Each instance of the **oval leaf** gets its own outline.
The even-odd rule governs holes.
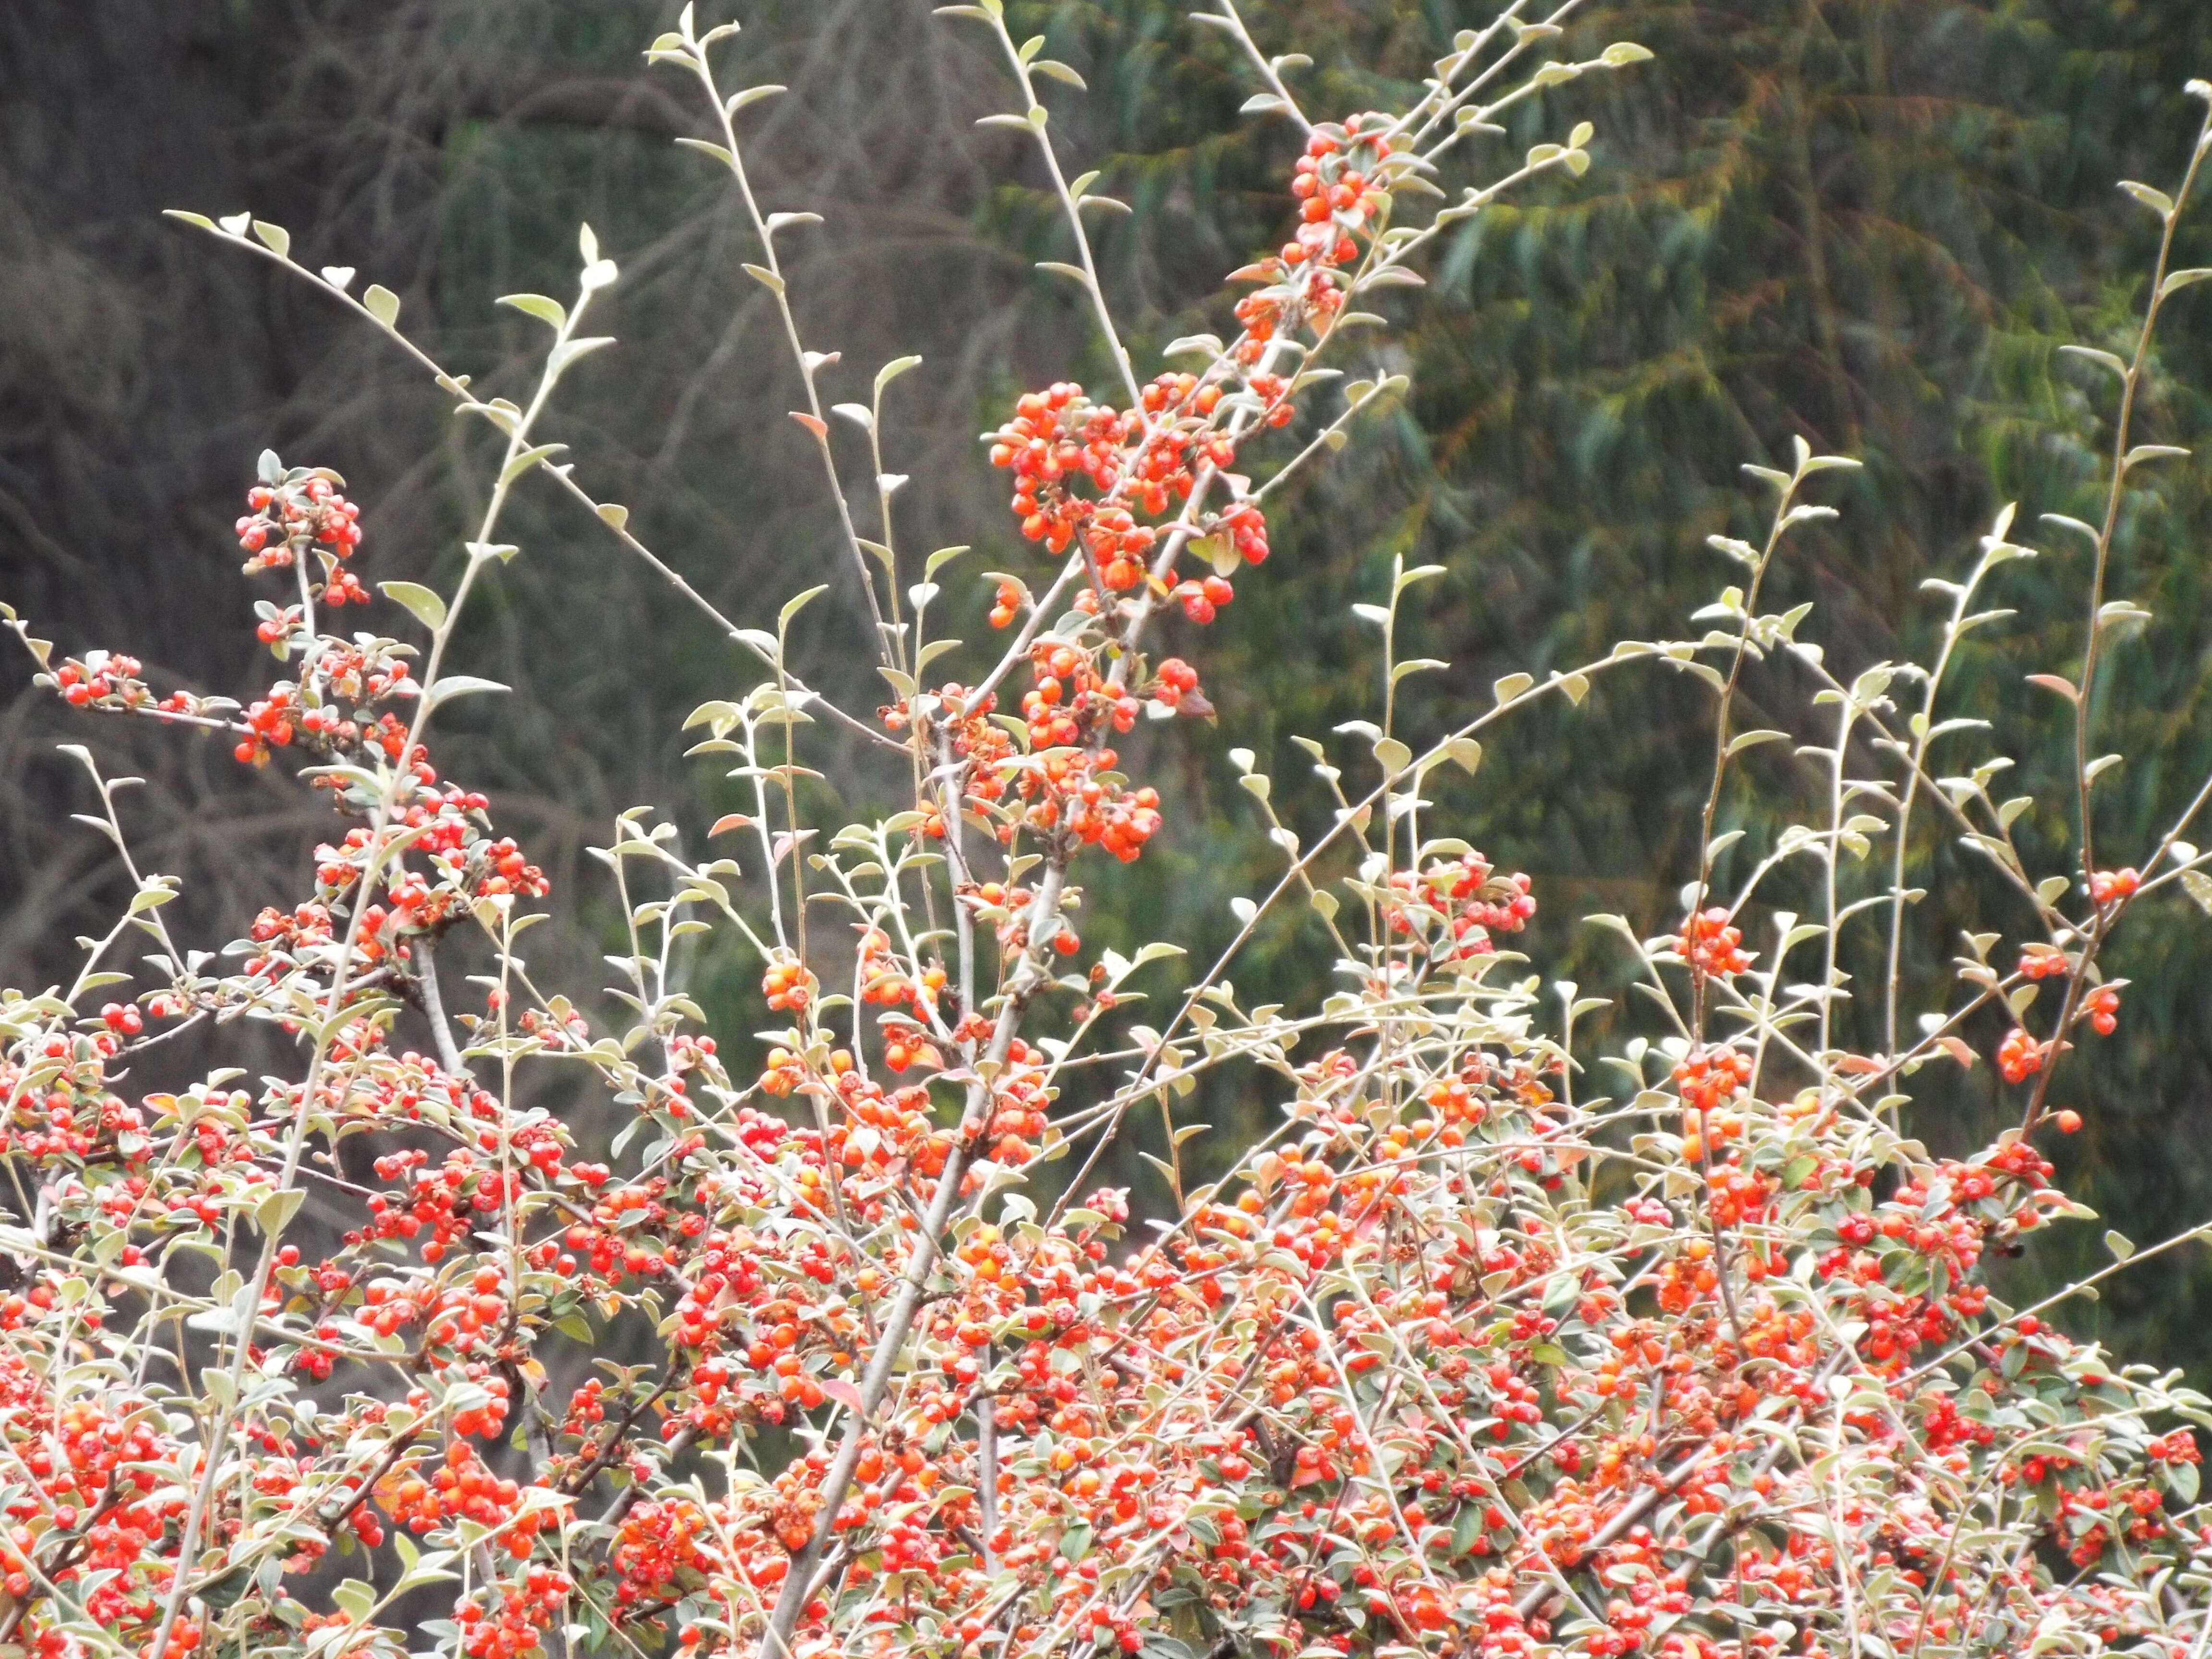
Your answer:
[[[392,580],[379,583],[380,591],[405,608],[428,628],[434,631],[442,626],[447,614],[445,602],[438,593],[424,586],[404,580]]]
[[[520,310],[544,322],[557,330],[565,325],[567,314],[564,306],[552,298],[533,293],[519,293],[498,297],[496,303]]]

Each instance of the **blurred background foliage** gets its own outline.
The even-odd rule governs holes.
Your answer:
[[[1497,206],[1443,239],[1424,289],[1398,291],[1368,371],[1406,372],[1410,392],[1273,514],[1274,551],[1208,636],[1173,641],[1200,662],[1218,730],[1145,729],[1129,769],[1158,781],[1172,829],[1138,866],[1087,872],[1091,948],[1158,933],[1217,949],[1234,929],[1228,898],[1273,881],[1279,857],[1223,754],[1233,744],[1278,775],[1275,803],[1307,833],[1328,820],[1293,737],[1376,717],[1382,664],[1348,607],[1386,597],[1395,557],[1448,574],[1412,590],[1400,651],[1449,668],[1406,682],[1399,715],[1410,738],[1485,707],[1495,678],[1601,658],[1616,639],[1689,636],[1733,568],[1705,544],[1713,532],[1756,533],[1764,504],[1738,471],[1801,435],[1866,469],[1825,496],[1844,510],[1792,542],[1777,603],[1816,602],[1808,635],[1847,674],[1931,649],[1941,604],[1920,583],[1963,574],[1998,507],[2045,556],[2003,568],[1987,600],[2017,611],[1959,660],[1948,706],[1996,722],[2020,830],[2060,872],[2070,807],[2061,709],[2022,677],[2078,663],[2087,560],[2044,512],[2094,518],[2112,412],[2101,373],[2059,357],[2069,342],[2125,350],[2157,226],[2112,187],[2124,176],[2172,185],[2195,129],[2189,75],[2212,74],[2212,15],[2198,0],[1715,0],[1590,5],[1571,29],[1572,56],[1631,38],[1657,60],[1554,92],[1466,150],[1467,177],[1493,177],[1528,144],[1595,119],[1596,165],[1586,179]],[[882,699],[857,647],[857,595],[831,538],[784,346],[763,293],[739,271],[750,238],[720,176],[670,141],[704,131],[696,89],[638,51],[674,9],[661,0],[27,0],[0,9],[0,593],[67,649],[126,649],[159,684],[244,693],[263,675],[228,526],[264,446],[343,471],[368,512],[366,575],[448,582],[489,464],[480,434],[386,346],[259,262],[246,261],[158,218],[161,207],[253,211],[291,228],[299,258],[356,266],[404,296],[404,325],[448,367],[511,391],[526,373],[537,325],[490,303],[517,289],[563,293],[588,218],[624,279],[601,301],[623,345],[570,375],[550,434],[572,445],[590,486],[741,624],[761,625],[799,587],[835,585],[802,627],[805,673],[862,706]],[[731,51],[726,82],[792,88],[746,113],[756,184],[769,208],[820,211],[824,222],[782,240],[793,295],[811,343],[842,351],[832,398],[861,396],[876,365],[919,351],[927,368],[890,395],[890,465],[911,475],[895,528],[908,558],[958,542],[976,550],[954,570],[1036,570],[974,439],[1022,389],[1057,377],[1108,383],[1073,294],[1036,261],[1066,252],[1033,160],[975,118],[1007,105],[1003,70],[921,0],[761,0]],[[500,573],[464,655],[517,694],[459,714],[438,750],[556,877],[560,926],[532,935],[544,979],[597,984],[611,906],[600,872],[580,856],[618,810],[651,801],[696,837],[734,787],[686,758],[684,715],[750,682],[751,665],[598,528],[549,493],[526,495],[510,522],[526,555]],[[1052,131],[1133,211],[1098,232],[1100,258],[1143,363],[1176,336],[1228,331],[1223,274],[1280,239],[1289,128],[1240,115],[1244,67],[1170,0],[1009,0],[1090,82],[1088,97],[1056,90]],[[1688,678],[1639,667],[1601,678],[1581,710],[1547,707],[1498,733],[1474,778],[1440,777],[1434,819],[1527,871],[1544,906],[1528,944],[1591,990],[1622,988],[1620,950],[1580,919],[1626,915],[1643,933],[1677,921],[1710,773],[1709,698]],[[2148,1243],[2212,1214],[2212,922],[2178,897],[2141,916],[2109,957],[2133,981],[2119,1035],[2069,1062],[2057,1096],[2088,1122],[2061,1169],[2116,1226]],[[2130,762],[2100,793],[2100,834],[2125,862],[2154,842],[2212,765],[2212,616],[2203,602],[2212,509],[2204,467],[2168,465],[2130,502],[2114,592],[2155,619],[2119,647],[2102,684],[2100,746]],[[292,895],[327,820],[304,790],[236,766],[222,746],[109,726],[88,740],[147,781],[131,826],[147,865],[184,876],[202,936],[232,937],[259,905]],[[21,660],[0,669],[0,982],[54,978],[79,933],[118,896],[103,844],[67,815],[87,804],[57,741],[87,738],[28,684]],[[1401,97],[1455,31],[1487,13],[1468,0],[1253,0],[1243,9],[1268,50],[1315,60],[1294,77],[1316,113],[1339,116]],[[2075,1307],[2075,1323],[2212,1376],[2212,1257],[2183,1252]],[[1961,929],[2017,939],[2026,918],[1923,807],[1917,985],[1939,988]],[[2188,444],[2212,424],[2212,288],[2178,300],[2157,356],[2141,436]],[[1723,811],[1737,873],[1824,789],[1816,762],[1759,750],[1740,768]],[[1247,1000],[1316,1000],[1332,969],[1319,927],[1297,913],[1271,921],[1233,972]],[[1975,1145],[2014,1110],[1984,1066],[1916,1078],[1917,1131],[1946,1151]],[[753,963],[710,947],[686,965],[719,1030],[740,1042],[759,1014]],[[896,781],[817,727],[824,813],[894,801]],[[1753,672],[1745,722],[1820,738],[1802,669]],[[1176,1105],[1224,1149],[1264,1121],[1261,1094],[1225,1084]],[[2071,1229],[2014,1268],[2024,1289],[2101,1260],[2099,1227]],[[2212,264],[2212,212],[2185,229],[2181,264]],[[1592,1048],[1644,1026],[1632,1006],[1589,1030]],[[1854,931],[1847,963],[1868,982],[1881,941]],[[1115,1172],[1157,1202],[1159,1179],[1131,1155]],[[1984,753],[1984,739],[1948,738],[1945,770]],[[950,606],[971,639],[983,603]]]

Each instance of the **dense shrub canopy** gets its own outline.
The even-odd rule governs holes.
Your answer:
[[[85,716],[216,733],[333,817],[283,902],[222,950],[176,936],[175,883],[133,854],[135,781],[71,750],[130,895],[64,985],[0,1002],[12,1208],[0,1305],[0,1639],[52,1658],[256,1653],[2094,1654],[2197,1658],[2212,1633],[2192,1425],[2204,1398],[2172,1375],[2069,1338],[2046,1318],[2133,1265],[2185,1247],[2106,1235],[2110,1264],[2043,1302],[2014,1305],[1992,1263],[2091,1213],[2054,1186],[2049,1148],[2081,1124],[2066,1102],[2138,992],[2103,960],[2123,929],[2170,927],[2212,896],[2191,840],[2212,782],[2147,836],[2101,814],[2113,665],[2150,614],[2119,580],[2115,553],[2143,476],[2186,453],[2142,439],[2161,315],[2207,274],[2173,258],[2212,125],[2195,136],[2173,191],[2124,185],[2159,227],[2124,353],[2081,348],[2099,410],[2100,510],[2028,530],[2012,507],[1966,567],[1926,661],[1844,661],[1808,605],[1774,598],[1856,459],[1796,440],[1787,468],[1751,465],[1760,530],[1711,549],[1739,572],[1687,633],[1626,641],[1474,698],[1419,696],[1448,666],[1404,648],[1423,596],[1447,573],[1395,560],[1384,602],[1354,607],[1382,646],[1364,716],[1298,746],[1317,792],[1278,800],[1252,748],[1230,749],[1279,860],[1212,962],[1178,963],[1191,936],[1139,909],[1103,922],[1099,874],[1139,862],[1166,824],[1147,729],[1219,718],[1206,634],[1226,605],[1297,574],[1275,553],[1308,478],[1418,402],[1389,339],[1395,291],[1418,286],[1458,228],[1589,167],[1594,125],[1572,117],[1516,162],[1482,167],[1477,147],[1650,57],[1514,8],[1462,33],[1401,103],[1325,112],[1231,6],[1197,12],[1256,87],[1248,112],[1292,130],[1284,238],[1237,270],[1225,332],[1168,343],[1152,372],[1124,339],[1089,232],[1119,204],[1069,174],[1052,108],[1084,85],[996,1],[945,8],[997,53],[1013,107],[986,118],[1031,145],[1060,219],[1044,270],[1072,286],[1106,366],[1024,392],[971,463],[1012,487],[1018,568],[978,576],[964,547],[902,548],[901,400],[925,365],[844,365],[803,324],[787,254],[811,216],[769,210],[747,172],[744,112],[781,90],[718,77],[732,27],[687,9],[646,53],[713,135],[681,141],[720,172],[750,235],[746,277],[768,296],[880,707],[811,684],[791,645],[822,585],[726,617],[550,437],[564,375],[615,341],[585,331],[623,276],[587,227],[567,301],[514,293],[501,301],[550,331],[532,386],[490,395],[433,359],[398,295],[352,269],[298,263],[282,226],[251,216],[176,217],[318,292],[432,376],[492,455],[459,575],[446,589],[377,576],[374,520],[330,471],[268,453],[234,529],[275,665],[265,689],[234,699],[161,684],[118,651],[58,652],[16,613],[38,686]],[[550,982],[527,955],[554,883],[500,823],[500,804],[441,763],[450,710],[509,689],[466,670],[463,623],[528,550],[502,538],[526,491],[587,513],[611,546],[753,657],[745,693],[702,703],[691,753],[726,771],[738,805],[705,831],[637,808],[595,850],[620,901],[605,995]],[[1589,997],[1516,948],[1546,902],[1543,884],[1477,850],[1432,797],[1453,774],[1495,778],[1483,744],[1534,712],[1569,720],[1599,688],[1678,684],[1697,698],[1711,738],[1686,880],[1668,927],[1584,917],[1628,976],[1622,999]],[[2037,684],[2057,715],[2012,728],[1954,712],[1970,637],[2012,624],[2003,607],[2045,532],[2082,572]],[[1264,1003],[1236,984],[1239,953],[1271,916],[1304,912],[1328,937],[1328,982]],[[699,1006],[687,939],[726,933],[757,958],[757,1059]],[[1985,1067],[2017,1121],[1958,1156],[1931,1152],[1914,1118],[1961,1071]],[[2005,896],[1943,969],[1922,886],[1962,848]],[[1763,842],[1726,825],[1731,795],[1788,744],[1825,787]],[[1172,1105],[1201,1087],[1239,1089],[1269,1121],[1214,1166],[1188,1164]],[[2022,755],[2066,781],[2045,844],[1999,785]],[[1097,1173],[1117,1147],[1141,1146],[1173,1200],[1149,1218]],[[605,1150],[583,1144],[567,1100],[590,1091],[621,1117]],[[253,1058],[146,1085],[192,1042]],[[949,637],[963,582],[989,595],[973,642]],[[898,810],[843,814],[824,767]]]

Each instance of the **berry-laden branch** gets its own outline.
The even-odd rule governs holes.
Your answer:
[[[1299,478],[1404,383],[1380,373],[1321,408],[1336,362],[1451,225],[1539,179],[1579,176],[1588,128],[1448,194],[1468,137],[1496,137],[1494,116],[1648,55],[1630,42],[1571,58],[1571,3],[1532,22],[1511,3],[1434,58],[1405,108],[1337,120],[1293,91],[1300,57],[1262,55],[1233,6],[1200,13],[1258,68],[1257,112],[1298,129],[1283,211],[1292,227],[1239,277],[1227,336],[1176,342],[1187,367],[1146,380],[1036,102],[1042,80],[1080,80],[1014,38],[998,0],[952,9],[992,30],[1077,247],[1080,283],[1121,385],[1110,404],[1065,380],[1022,395],[977,462],[1012,477],[1010,544],[1041,544],[1051,570],[986,576],[994,651],[926,638],[928,600],[957,548],[926,567],[903,610],[890,517],[885,367],[871,399],[833,405],[834,358],[807,352],[732,118],[690,8],[648,54],[701,83],[806,389],[809,430],[877,606],[866,653],[894,699],[872,714],[843,709],[792,671],[792,619],[724,618],[538,438],[593,295],[616,277],[586,231],[579,297],[506,296],[553,331],[526,404],[474,392],[396,326],[398,301],[335,267],[307,277],[374,323],[496,434],[496,482],[451,592],[363,579],[373,517],[335,474],[264,457],[237,524],[250,580],[276,580],[252,625],[278,668],[265,690],[236,701],[159,692],[112,652],[63,657],[7,615],[63,714],[137,714],[295,772],[340,819],[286,899],[222,949],[166,914],[180,887],[131,850],[134,799],[87,750],[85,817],[114,848],[132,897],[53,990],[0,994],[0,1637],[40,1659],[398,1658],[417,1634],[465,1659],[1094,1659],[1097,1654],[1763,1659],[2202,1649],[2211,1547],[2191,1425],[2212,1401],[2047,1323],[2075,1297],[2203,1235],[2192,1229],[2021,1310],[1991,1285],[1992,1255],[2085,1213],[2054,1186],[2039,1134],[2058,1055],[2121,1010],[2096,960],[2177,889],[2212,892],[2185,840],[2212,784],[2130,870],[2083,854],[2087,907],[2039,878],[1990,792],[2008,755],[1947,775],[1936,757],[1977,741],[2066,744],[2040,726],[1936,719],[1960,635],[2004,613],[1970,610],[2021,551],[1996,530],[1930,663],[1831,670],[1807,611],[1761,610],[1814,472],[1842,464],[1800,447],[1765,545],[1714,544],[1751,572],[1695,638],[1634,641],[1541,684],[1526,673],[1423,741],[1397,690],[1400,600],[1437,568],[1393,565],[1376,721],[1301,739],[1327,804],[1319,821],[1231,751],[1284,865],[1227,949],[1142,1024],[1152,964],[1180,953],[1179,918],[1127,917],[1142,948],[1085,959],[1083,875],[1171,835],[1170,805],[1117,752],[1139,720],[1212,714],[1187,642],[1267,557]],[[746,647],[768,672],[700,708],[700,757],[720,757],[750,804],[713,826],[748,859],[695,854],[675,823],[635,809],[597,851],[621,915],[617,986],[555,990],[523,958],[551,894],[493,803],[432,763],[434,712],[493,686],[451,670],[467,602],[517,549],[495,543],[506,504],[526,479],[548,477]],[[1712,777],[1679,927],[1647,939],[1598,917],[1627,943],[1635,996],[1599,1058],[1585,1036],[1602,1000],[1517,951],[1543,886],[1451,833],[1482,738],[1554,694],[1579,707],[1647,668],[1691,673],[1717,694]],[[1908,972],[1910,834],[1923,793],[2024,900],[2030,930],[1969,939],[1954,973]],[[1826,798],[1735,869],[1725,792],[1759,788],[1744,756],[1791,733],[1736,729],[1751,675],[1775,717],[1818,732]],[[1930,1073],[1977,1061],[1979,1021],[2011,1017],[1991,1057],[2026,1128],[1936,1158],[1905,1125]],[[896,750],[902,810],[853,823],[811,820],[810,721],[866,734],[867,757]],[[781,1029],[734,1074],[708,1011],[684,992],[680,952],[726,946],[761,959],[760,997]],[[1229,977],[1295,894],[1340,960],[1287,1007],[1249,1006]],[[1172,1097],[1222,1087],[1274,1115],[1254,1143],[1201,1163],[1183,1151]],[[131,1073],[190,1030],[227,1058],[242,1028],[267,1076],[221,1060],[185,1086],[151,1089]],[[884,526],[864,542],[844,498],[824,408],[862,428]],[[1164,1213],[1091,1184],[1124,1151],[1157,1158],[1172,1201]],[[279,228],[196,222],[306,276]],[[1903,788],[1856,773],[1869,747],[1905,766]],[[2198,273],[2158,270],[2150,317]],[[1898,716],[1888,688],[1919,678],[1917,715]]]

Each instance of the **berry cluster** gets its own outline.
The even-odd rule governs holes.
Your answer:
[[[322,596],[327,605],[366,601],[367,596],[341,564],[358,549],[362,540],[358,507],[337,492],[343,481],[326,469],[284,469],[273,455],[264,455],[261,482],[246,495],[249,512],[234,525],[240,548],[251,556],[244,568],[246,574],[291,568],[314,554],[320,561],[326,586]]]
[[[1270,343],[1304,325],[1326,330],[1342,309],[1343,267],[1357,263],[1390,201],[1382,177],[1403,144],[1389,117],[1370,112],[1353,116],[1340,126],[1325,124],[1316,129],[1296,167],[1291,189],[1299,204],[1297,231],[1273,258],[1237,274],[1267,284],[1239,301],[1235,313],[1244,331],[1231,352],[1239,363],[1258,364]]]
[[[1257,410],[1267,424],[1283,425],[1291,416],[1286,387],[1278,376],[1257,376],[1242,398],[1224,404],[1222,380],[1166,373],[1143,388],[1139,414],[1091,404],[1080,386],[1064,382],[1019,398],[1013,416],[989,438],[993,464],[1013,471],[1018,484],[1011,504],[1024,536],[1058,555],[1079,538],[1097,587],[1125,594],[1146,583],[1164,532],[1139,520],[1139,514],[1158,520],[1192,498],[1200,472],[1217,475],[1235,463],[1235,440],[1218,422],[1233,408]],[[1250,503],[1239,503],[1223,513],[1205,514],[1201,528],[1226,551],[1224,567],[1209,575],[1167,585],[1163,589],[1194,623],[1207,623],[1235,594],[1225,568],[1264,561],[1267,552],[1264,518]],[[1020,606],[1021,591],[1009,581],[999,589],[992,618],[995,626],[1008,624]],[[1092,498],[1074,493],[1079,478],[1098,493]],[[1193,538],[1171,537],[1177,551]]]
[[[453,1616],[462,1632],[462,1651],[471,1659],[514,1659],[541,1650],[543,1634],[563,1612],[576,1588],[568,1575],[552,1565],[533,1565],[517,1583],[507,1582],[479,1601],[473,1598],[457,1606]]]
[[[2136,892],[2141,884],[2138,872],[2132,868],[2125,868],[2117,871],[2103,871],[2094,872],[2088,879],[2092,902],[2100,908],[2124,902]]]
[[[1687,1109],[1701,1115],[1713,1111],[1748,1085],[1753,1070],[1751,1055],[1734,1048],[1707,1048],[1692,1051],[1676,1064],[1671,1074]]]
[[[1063,551],[1094,509],[1093,504],[1074,495],[1068,487],[1077,477],[1085,477],[1102,493],[1112,490],[1121,475],[1123,441],[1142,432],[1143,421],[1121,416],[1110,406],[1091,404],[1079,385],[1062,381],[1040,392],[1025,393],[1018,400],[1013,416],[992,436],[991,463],[1015,472],[1016,492],[1011,504],[1026,538],[1042,542],[1053,554]],[[1140,544],[1149,547],[1152,537],[1146,532]]]
[[[1450,860],[1433,860],[1421,872],[1396,872],[1390,878],[1390,896],[1383,913],[1392,933],[1419,942],[1437,966],[1472,961],[1495,952],[1495,935],[1519,933],[1537,911],[1529,876],[1519,872],[1500,875],[1480,852],[1470,850]]]
[[[496,1531],[495,1545],[517,1560],[529,1559],[537,1534],[557,1522],[556,1507],[524,1503],[523,1488],[514,1480],[495,1475],[470,1445],[457,1440],[439,1459],[388,1474],[378,1486],[377,1501],[394,1523],[420,1535],[459,1517]]]
[[[2043,1069],[2047,1057],[2046,1045],[2037,1041],[2023,1028],[2015,1026],[2003,1037],[1997,1052],[1997,1065],[2005,1082],[2018,1085]]]
[[[139,677],[143,668],[136,658],[94,650],[82,659],[70,659],[52,672],[51,681],[70,707],[82,708],[95,705],[135,708],[146,704],[152,694]]]
[[[1755,955],[1741,950],[1742,935],[1724,908],[1712,907],[1687,919],[1676,942],[1677,953],[1698,974],[1714,977],[1724,977],[1749,971]]]
[[[2111,1036],[2116,1029],[2121,996],[2117,988],[2107,986],[2096,988],[2083,1000],[2081,1012],[2100,1036]]]

